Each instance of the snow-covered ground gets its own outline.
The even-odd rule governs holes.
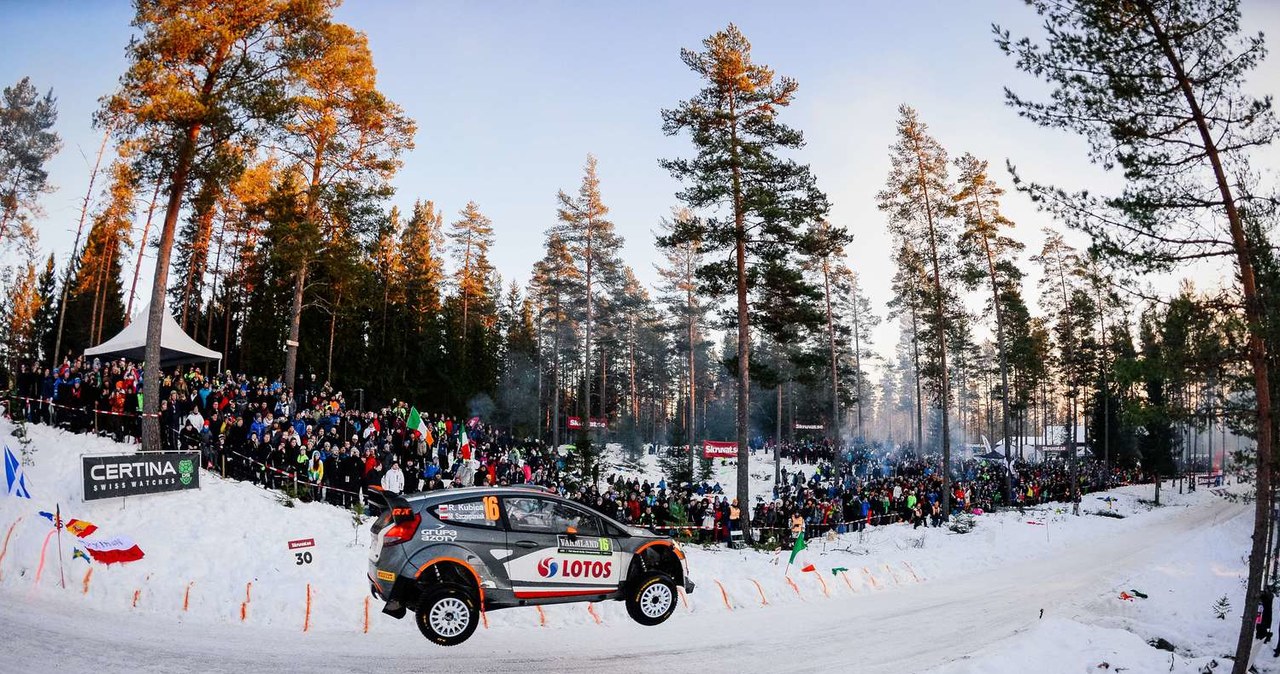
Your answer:
[[[813,541],[800,561],[816,567],[812,573],[785,571],[786,555],[693,546],[687,548],[691,576],[699,585],[669,622],[651,629],[633,624],[619,603],[497,611],[469,642],[447,650],[426,643],[411,621],[382,616],[376,601],[366,602],[367,528],[339,509],[317,503],[282,507],[274,492],[203,473],[200,491],[82,502],[79,455],[125,449],[108,441],[31,426],[37,464],[26,469],[33,500],[1,497],[0,622],[6,645],[0,672],[93,667],[96,671],[467,671],[585,671],[623,664],[630,670],[936,672],[1198,672],[1234,649],[1252,509],[1205,490],[1182,496],[1166,488],[1162,508],[1150,508],[1151,487],[1116,489],[1113,504],[1087,496],[1080,518],[1050,508],[982,516],[968,535],[899,525]],[[64,532],[61,566],[55,538],[49,542],[42,571],[38,567],[50,522],[36,514],[59,503],[65,516],[90,521],[109,534],[131,536],[145,552],[144,560],[105,567],[70,558],[74,539]],[[763,453],[752,463],[753,489],[765,488],[773,472]],[[314,537],[311,564],[298,564],[287,541]],[[1211,606],[1224,594],[1232,604],[1227,620],[1216,620]],[[1257,659],[1261,671],[1280,671],[1269,649]],[[0,421],[0,438],[16,450],[9,423]],[[1158,637],[1175,645],[1172,653],[1147,645]],[[732,470],[720,468],[720,481],[731,494]],[[1109,508],[1126,517],[1117,520],[1092,514]]]

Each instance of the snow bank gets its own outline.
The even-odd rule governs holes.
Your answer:
[[[939,672],[1094,672],[1101,662],[1133,672],[1164,671],[1196,671],[1231,648],[1238,613],[1218,621],[1210,612],[1213,601],[1224,594],[1238,604],[1244,571],[1242,559],[1249,533],[1249,508],[1202,490],[1193,494],[1161,493],[1168,506],[1150,507],[1151,486],[1115,489],[1110,504],[1094,494],[1085,497],[1080,518],[1055,505],[979,517],[971,534],[896,525],[813,540],[787,574],[788,551],[773,553],[686,545],[691,576],[698,585],[671,622],[682,640],[707,639],[722,625],[787,626],[782,630],[860,633],[880,615],[911,622],[916,609],[925,632],[888,635],[876,646],[919,656],[917,672],[947,661]],[[377,633],[417,636],[413,624],[384,617],[368,596],[365,574],[369,533],[348,512],[322,503],[283,507],[274,491],[202,473],[201,490],[87,502],[81,499],[80,454],[122,453],[123,447],[107,440],[29,425],[37,464],[26,468],[33,499],[0,498],[0,537],[12,530],[0,564],[0,606],[46,606],[50,612],[89,611],[102,616],[136,615],[147,624],[215,625],[220,630],[297,634],[304,630],[377,643]],[[600,629],[635,629],[620,603],[503,610],[486,617],[494,632],[476,635],[493,643],[518,644],[529,629],[588,639]],[[63,532],[61,568],[67,587],[61,588],[56,537],[48,542],[43,570],[38,567],[50,523],[35,513],[59,504],[65,516],[88,520],[109,534],[131,536],[145,552],[144,560],[108,567],[71,558],[75,537]],[[760,453],[752,461],[753,489],[767,489],[773,472],[770,458]],[[314,538],[310,563],[299,564],[287,541]],[[655,457],[644,457],[642,473],[655,481],[659,477]],[[1179,649],[1173,654],[1146,645],[1152,639],[1165,638]],[[733,469],[718,467],[725,492],[732,493]],[[1120,592],[1147,593],[1147,599],[1122,600]],[[10,438],[11,425],[0,420],[0,437]],[[1125,516],[1115,519],[1092,514],[1107,509]]]

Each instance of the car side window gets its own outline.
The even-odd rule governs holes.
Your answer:
[[[431,508],[432,514],[443,523],[496,529],[500,527],[501,521],[501,509],[500,500],[496,495],[470,498],[439,504]]]
[[[507,517],[512,530],[535,533],[564,534],[572,527],[579,536],[602,536],[602,529],[599,517],[585,510],[557,501],[536,497],[505,497]]]

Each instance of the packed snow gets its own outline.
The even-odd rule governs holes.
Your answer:
[[[686,545],[691,578],[698,584],[669,622],[650,629],[631,623],[620,602],[513,609],[486,614],[487,626],[463,645],[444,650],[422,639],[412,621],[385,617],[366,589],[368,527],[347,511],[319,503],[283,505],[277,493],[203,472],[200,490],[85,502],[81,499],[80,455],[129,451],[108,440],[29,425],[36,465],[24,467],[33,499],[0,498],[0,630],[7,636],[2,671],[93,667],[96,671],[259,671],[284,668],[311,671],[512,671],[589,671],[622,661],[635,671],[822,671],[975,673],[1010,672],[1227,672],[1239,619],[1252,514],[1242,486],[1183,494],[1166,486],[1158,509],[1150,504],[1151,486],[1132,486],[1085,498],[1079,518],[1054,505],[980,516],[969,534],[899,524],[813,540],[788,571],[787,554]],[[64,517],[87,520],[111,535],[130,536],[146,554],[137,562],[107,566],[72,557],[77,539],[66,531],[44,543],[53,525],[36,513],[58,505]],[[773,466],[763,453],[752,459],[753,490],[767,489]],[[314,538],[308,564],[287,547],[289,540]],[[1269,646],[1254,655],[1261,672],[1280,672]],[[1225,595],[1231,606],[1225,620],[1214,617],[1213,604]],[[0,438],[17,450],[10,423],[0,420]],[[732,494],[733,471],[723,466],[716,478]],[[657,480],[656,464],[647,456],[639,469]],[[1168,652],[1147,643],[1162,639],[1175,649]]]

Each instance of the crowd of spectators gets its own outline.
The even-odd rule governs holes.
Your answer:
[[[408,494],[451,487],[516,484],[539,484],[618,520],[708,542],[728,540],[738,523],[740,505],[715,482],[670,484],[613,471],[600,483],[574,478],[565,455],[534,438],[518,438],[479,419],[420,412],[424,433],[408,428],[414,407],[397,399],[376,410],[354,410],[340,391],[312,376],[291,388],[278,381],[225,372],[207,375],[197,367],[181,367],[162,375],[160,415],[163,448],[200,451],[205,468],[304,498],[353,508],[370,486]],[[763,537],[787,542],[803,531],[810,536],[829,530],[850,531],[904,522],[916,527],[943,525],[941,461],[936,457],[919,457],[908,450],[861,444],[846,450],[837,470],[833,442],[817,437],[779,445],[757,440],[752,451],[782,456],[781,479],[751,507],[751,522]],[[9,409],[32,422],[54,424],[75,432],[95,432],[124,442],[138,438],[143,371],[131,362],[76,359],[55,369],[21,368]],[[952,512],[979,512],[1005,506],[1005,462],[969,459],[953,465]],[[1013,507],[1072,500],[1071,472],[1065,461],[1012,465]],[[1135,480],[1137,476],[1082,459],[1075,471],[1082,494]]]

